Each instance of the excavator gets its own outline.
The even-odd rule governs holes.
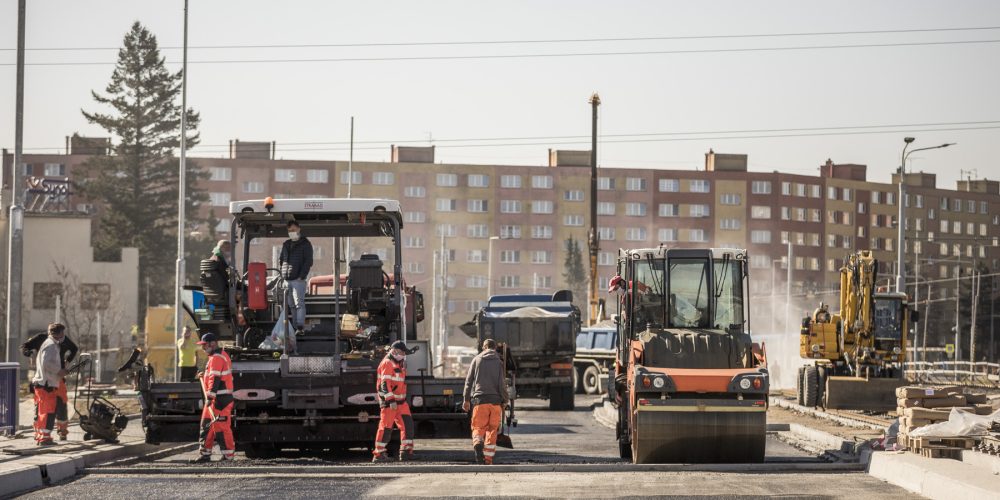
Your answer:
[[[618,294],[618,340],[613,383],[609,389],[611,401],[618,409],[617,438],[621,457],[636,463],[736,463],[764,461],[769,382],[764,348],[752,342],[749,332],[749,308],[745,299],[748,288],[746,251],[729,249],[667,249],[662,247],[619,251],[618,273],[609,284],[609,293]]]
[[[798,369],[796,397],[799,404],[810,407],[820,406],[830,409],[888,411],[896,407],[895,389],[904,384],[902,365],[907,348],[909,323],[919,321],[919,313],[909,308],[906,294],[877,289],[878,262],[869,250],[860,250],[848,255],[840,272],[839,311],[831,313],[829,306],[822,303],[810,316],[803,318],[800,331],[800,356],[813,362]]]

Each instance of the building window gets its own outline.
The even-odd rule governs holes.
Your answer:
[[[425,244],[424,239],[421,237],[412,236],[408,236],[404,243],[404,248],[424,248]]]
[[[797,221],[804,222],[806,219],[806,210],[803,208],[795,208],[795,220]]]
[[[404,189],[404,197],[423,198],[426,196],[426,191],[425,187],[421,186],[406,186]]]
[[[766,195],[771,194],[771,181],[752,181],[751,188],[752,194],[759,194]]]
[[[209,192],[210,201],[211,205],[217,207],[228,207],[231,201],[231,194],[227,192]]]
[[[440,187],[456,187],[458,184],[458,178],[457,174],[449,173],[438,173],[436,176],[436,185]]]
[[[790,196],[791,194],[791,183],[789,182],[783,182],[781,183],[782,191],[782,195],[786,196]]]
[[[675,217],[679,215],[678,206],[677,204],[658,204],[658,215],[661,217]]]
[[[598,190],[615,190],[615,179],[608,177],[598,177]]]
[[[532,233],[531,237],[534,239],[551,239],[553,234],[552,226],[542,225],[536,225],[532,227]]]
[[[456,225],[452,224],[439,224],[436,228],[436,236],[441,237],[441,236],[448,237],[455,237],[457,234],[457,230]]]
[[[500,209],[500,213],[512,214],[521,213],[521,200],[501,200]]]
[[[710,182],[707,180],[694,179],[689,181],[689,188],[690,192],[701,193],[706,193],[710,192]]]
[[[466,301],[466,313],[475,313],[482,309],[483,305],[483,301],[475,300]]]
[[[757,244],[767,244],[771,243],[771,232],[766,230],[755,230],[751,232],[751,242]]]
[[[232,170],[228,167],[209,167],[210,181],[232,181]],[[49,173],[49,166],[53,164],[46,164],[46,176],[64,175],[64,168],[62,173]]]
[[[474,275],[466,278],[466,288],[487,288],[487,277],[480,275]]]
[[[659,242],[673,242],[677,241],[677,230],[674,228],[662,228],[658,230],[658,238]]]
[[[425,212],[419,211],[411,211],[405,213],[404,219],[406,223],[422,223],[426,222],[426,216]]]
[[[515,264],[520,263],[520,250],[501,250],[500,253],[500,262],[506,264]]]
[[[756,255],[751,255],[750,262],[750,267],[758,269],[766,269],[771,267],[771,260],[769,256],[765,255],[758,255],[754,254]]]
[[[517,225],[501,225],[500,236],[503,239],[521,239],[521,226]]]
[[[537,214],[549,214],[553,213],[554,205],[552,201],[536,200],[531,202],[532,213]]]
[[[481,249],[473,249],[467,251],[467,262],[472,263],[482,263],[487,261],[486,255],[486,251]]]
[[[215,227],[215,231],[219,233],[229,233],[231,228],[231,220],[227,219],[219,220]]]
[[[954,199],[952,202],[952,211],[957,212],[961,212],[962,210],[962,201],[959,199]]]
[[[976,212],[976,202],[973,200],[967,200],[966,202],[967,212],[971,214],[977,213]]]
[[[552,264],[552,251],[539,250],[541,251],[533,251],[531,259],[532,264]]]
[[[615,214],[615,204],[611,202],[598,202],[597,211],[597,215],[606,215],[610,216]]]
[[[372,184],[377,185],[394,185],[394,172],[374,172],[372,176]]]
[[[487,224],[469,224],[467,227],[467,237],[472,238],[487,238],[489,235],[489,230]]]
[[[54,310],[56,306],[56,297],[63,295],[63,283],[55,283],[35,282],[33,285],[33,295],[32,308],[38,310]]]
[[[741,222],[739,219],[729,218],[720,219],[720,229],[727,230],[739,230],[741,226]]]
[[[720,203],[723,205],[741,205],[741,195],[733,193],[725,193],[720,196]]]
[[[80,285],[80,308],[86,310],[104,310],[108,309],[110,302],[111,288],[111,284],[91,284],[85,283]]]
[[[799,197],[805,197],[806,195],[806,185],[804,184],[797,183],[795,184],[796,192],[796,196]]]
[[[706,242],[707,240],[704,229],[690,229],[689,232],[689,242]]]
[[[467,211],[471,213],[483,213],[488,212],[488,200],[483,200],[471,199],[467,201]]]
[[[819,185],[810,185],[810,197],[813,198],[817,198],[817,199],[822,197],[821,190],[821,186]]]
[[[263,182],[255,181],[244,181],[242,187],[243,193],[263,193],[264,189],[264,185]]]
[[[362,172],[358,171],[340,171],[340,184],[345,185],[349,184],[354,185],[362,185]]]
[[[598,227],[598,233],[600,240],[605,241],[615,241],[615,229],[606,227]]]
[[[456,211],[457,207],[457,200],[453,199],[446,199],[438,198],[436,201],[436,210],[440,212],[452,212]]]
[[[277,182],[295,182],[296,177],[294,169],[276,169],[274,172],[274,180]]]
[[[520,287],[520,277],[517,275],[502,275],[500,279],[499,287],[507,289]]]
[[[871,203],[874,204],[880,204],[881,202],[881,192],[877,191],[871,191]]]
[[[647,216],[647,207],[645,203],[626,203],[625,207],[626,211],[625,216]]]
[[[646,228],[638,227],[633,227],[625,229],[625,239],[628,241],[645,241],[647,238],[647,232]]]
[[[834,200],[838,199],[837,192],[837,188],[835,187],[829,186],[827,196],[829,200]]]
[[[502,175],[500,188],[522,188],[521,176],[517,175]]]
[[[606,266],[615,265],[615,260],[614,255],[610,252],[598,252],[598,265]]]
[[[809,209],[810,218],[810,222],[812,222],[817,223],[822,222],[820,209]]]
[[[489,187],[489,176],[482,174],[470,174],[467,179],[467,183],[469,187],[480,188],[484,188]]]
[[[307,169],[307,183],[328,183],[329,171],[324,169]],[[294,179],[294,173],[293,175],[293,181]]]
[[[549,175],[534,175],[531,177],[532,183],[532,188],[539,189],[552,189],[553,185],[553,177]]]
[[[675,179],[659,179],[658,184],[658,188],[660,192],[679,192],[680,189],[679,180]]]
[[[842,193],[842,201],[852,201],[852,190],[849,188],[843,188]]]
[[[420,274],[424,273],[424,266],[422,262],[416,261],[408,261],[406,265],[405,269],[407,273],[416,274]]]
[[[626,177],[626,191],[646,191],[646,179],[642,178],[630,177]]]
[[[989,205],[987,201],[981,201],[980,204],[980,214],[988,214],[989,210]]]
[[[710,217],[710,212],[709,205],[701,204],[695,204],[689,206],[689,213],[690,217]]]
[[[584,201],[584,192],[581,190],[568,190],[564,192],[564,201]]]
[[[756,205],[751,207],[751,218],[756,219],[771,219],[771,206],[762,206]]]
[[[584,215],[576,215],[570,214],[564,216],[564,226],[583,226],[584,222]]]

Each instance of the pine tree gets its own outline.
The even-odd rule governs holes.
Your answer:
[[[584,264],[581,248],[578,240],[571,237],[565,241],[566,259],[565,257],[563,276],[566,286],[574,293],[574,302],[579,303],[585,303],[587,295],[586,291],[587,287],[587,276]]]
[[[176,254],[176,227],[179,173],[178,161],[173,154],[180,144],[180,95],[181,74],[168,71],[158,49],[155,36],[137,21],[125,36],[111,80],[103,95],[92,91],[93,97],[98,104],[111,108],[109,113],[81,111],[88,121],[101,127],[113,137],[112,156],[92,156],[84,165],[80,177],[80,189],[87,198],[98,204],[100,217],[94,236],[95,257],[115,261],[123,247],[137,247],[139,251],[139,290],[145,290],[144,284],[149,277],[151,304],[172,303]],[[187,162],[187,219],[192,226],[197,225],[196,206],[207,198],[194,187],[204,176],[192,162]],[[187,141],[189,148],[197,144],[199,115],[189,108],[186,117],[189,134]],[[145,297],[144,292],[140,296],[140,317],[144,317]]]

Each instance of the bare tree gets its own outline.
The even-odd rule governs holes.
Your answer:
[[[111,286],[107,297],[94,296],[81,282],[78,274],[66,266],[58,263],[53,263],[54,272],[61,287],[62,322],[67,326],[68,333],[83,351],[94,350],[97,346],[98,312],[101,316],[102,346],[105,349],[130,345],[123,337],[114,342],[117,332],[125,333],[124,312],[119,294]]]

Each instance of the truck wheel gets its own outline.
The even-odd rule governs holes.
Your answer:
[[[593,395],[600,392],[600,372],[596,366],[591,365],[586,368],[583,375],[582,385],[585,393]]]
[[[813,365],[814,366],[806,366],[804,370],[804,375],[802,383],[803,387],[803,405],[807,407],[815,407],[818,403],[818,372],[817,367]]]
[[[625,438],[621,438],[618,440],[620,457],[631,462],[632,458],[632,449],[631,442]]]
[[[574,410],[574,391],[572,386],[556,386],[550,388],[549,407],[550,411],[570,411]]]
[[[573,370],[573,382],[574,392],[578,394],[584,394],[584,388],[582,383],[583,379],[583,375],[582,368],[576,365]]]
[[[800,366],[797,371],[796,384],[796,401],[798,405],[804,405],[803,384],[804,372],[805,366]]]

